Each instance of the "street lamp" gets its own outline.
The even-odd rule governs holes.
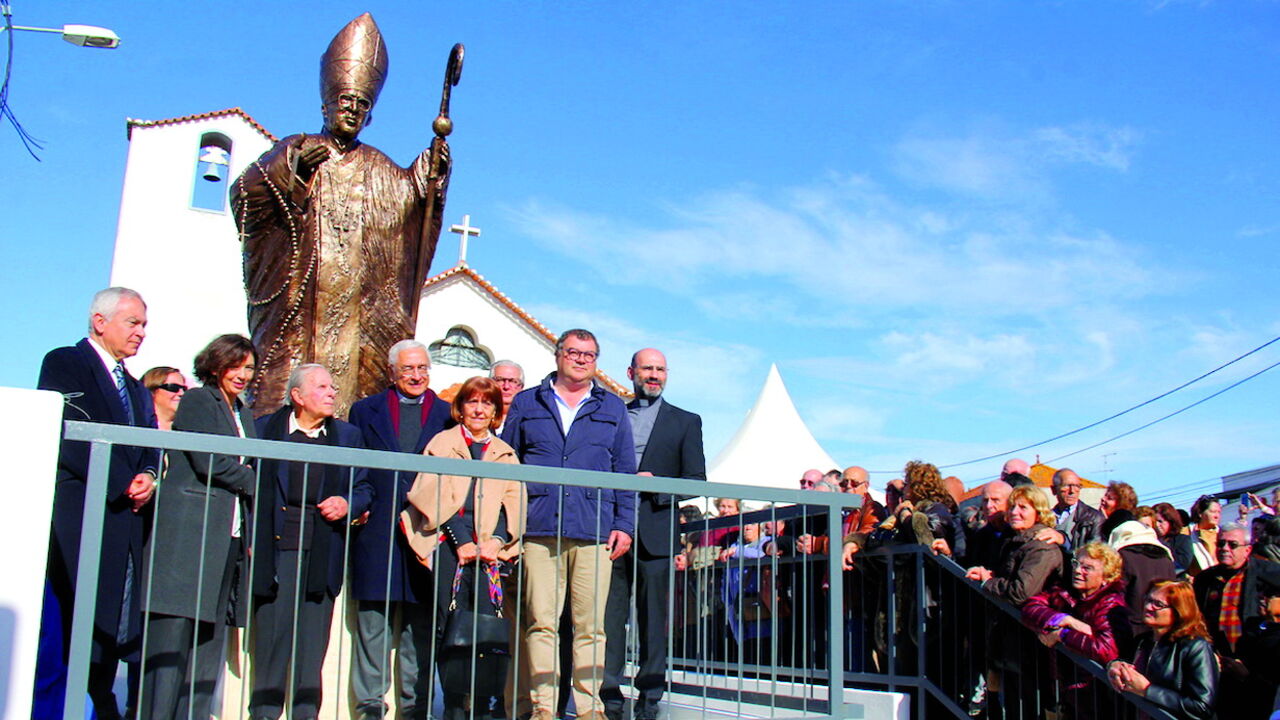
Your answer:
[[[0,25],[0,31],[7,30],[58,33],[68,42],[76,46],[106,49],[113,49],[118,47],[120,43],[120,37],[111,29],[94,26],[77,24],[66,24],[61,29],[11,25],[6,27]]]

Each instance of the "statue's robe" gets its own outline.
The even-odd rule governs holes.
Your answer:
[[[231,202],[242,240],[250,333],[259,356],[253,391],[255,416],[272,412],[287,401],[284,392],[290,370],[300,363],[319,362],[331,372],[338,389],[336,414],[344,417],[353,401],[386,388],[387,353],[394,342],[413,337],[416,306],[438,239],[448,175],[432,177],[431,149],[425,150],[409,168],[401,168],[376,148],[356,142],[342,154],[327,135],[305,135],[300,150],[293,147],[300,135],[282,139],[246,170],[231,189]],[[294,155],[319,142],[332,147],[331,157],[318,166],[307,184],[291,171]]]

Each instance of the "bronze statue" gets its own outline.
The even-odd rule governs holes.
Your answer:
[[[250,333],[260,355],[252,389],[256,416],[271,412],[285,403],[285,384],[293,366],[314,361],[328,367],[338,388],[337,413],[344,416],[353,400],[386,388],[387,352],[394,343],[414,335],[420,293],[438,242],[451,166],[447,136],[453,127],[448,115],[450,88],[460,80],[463,45],[454,45],[447,64],[440,114],[433,123],[435,138],[409,168],[401,168],[375,148],[359,142],[358,134],[371,120],[371,113],[387,75],[387,51],[373,17],[366,12],[339,31],[320,60],[324,129],[318,134],[297,134],[282,139],[245,170],[231,188],[231,202],[243,247]]]

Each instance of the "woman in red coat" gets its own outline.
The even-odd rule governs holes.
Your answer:
[[[1076,550],[1070,588],[1055,586],[1031,597],[1022,608],[1022,618],[1025,624],[1037,632],[1042,642],[1049,647],[1061,644],[1071,651],[1104,665],[1118,657],[1116,631],[1126,628],[1128,613],[1123,592],[1122,561],[1118,553],[1105,544],[1094,542]],[[1087,717],[1092,706],[1089,674],[1074,669],[1073,664],[1054,655],[1051,660],[1055,675],[1063,686],[1062,697],[1073,710],[1072,717],[1080,718]]]
[[[1022,609],[1023,622],[1039,633],[1044,644],[1051,647],[1061,643],[1074,652],[1104,665],[1118,656],[1114,630],[1128,618],[1120,580],[1122,563],[1118,553],[1102,543],[1094,542],[1076,551],[1070,589],[1057,586],[1031,597]]]

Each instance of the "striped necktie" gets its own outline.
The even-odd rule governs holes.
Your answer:
[[[113,373],[115,377],[119,398],[122,404],[128,424],[133,425],[134,421],[133,412],[125,379],[123,362],[118,362],[114,368]]]

